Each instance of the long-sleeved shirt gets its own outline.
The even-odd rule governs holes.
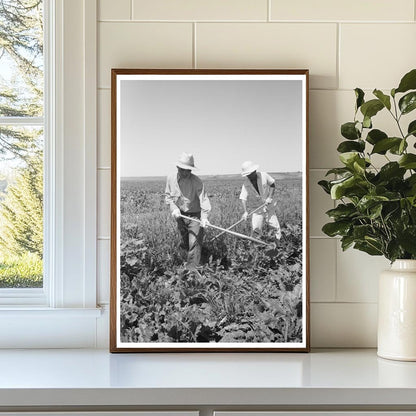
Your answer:
[[[178,207],[183,213],[196,213],[201,212],[201,219],[207,218],[209,211],[210,213],[211,207],[210,202],[202,182],[196,175],[192,174],[187,178],[180,178],[177,172],[168,176],[166,184],[165,195],[165,201],[169,206],[172,213]]]
[[[275,183],[275,179],[265,172],[257,172],[257,183],[259,194],[255,189],[247,177],[246,180],[242,187],[239,199],[246,201],[249,194],[255,195],[258,199],[259,198],[264,202],[268,195],[270,187]]]

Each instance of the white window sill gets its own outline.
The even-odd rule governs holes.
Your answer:
[[[96,308],[57,308],[33,307],[10,307],[2,306],[0,309],[0,348],[96,348],[98,340],[97,339],[98,323],[101,319],[102,309]]]
[[[6,316],[17,317],[21,316],[37,318],[38,317],[58,317],[56,316],[65,317],[82,317],[89,318],[87,317],[98,318],[101,316],[102,310],[101,308],[52,308],[32,306],[31,305],[23,306],[25,305],[17,307],[9,306],[0,306],[0,319]]]
[[[199,353],[186,354],[172,353],[111,354],[104,350],[64,350],[0,350],[0,410],[7,408],[17,410],[43,408],[64,410],[70,406],[77,406],[80,410],[99,406],[101,410],[132,406],[136,409],[161,406],[173,408],[180,406],[201,410],[205,407],[216,408],[248,408],[289,409],[307,405],[308,410],[349,408],[372,410],[393,409],[398,410],[407,406],[408,410],[416,410],[416,363],[396,362],[377,358],[375,350],[315,350],[310,353]]]

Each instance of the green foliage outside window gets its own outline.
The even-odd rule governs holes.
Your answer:
[[[33,117],[43,120],[43,85],[44,71],[43,48],[43,2],[39,0],[0,0],[0,116],[4,122],[0,126],[0,287],[42,287],[43,229],[43,126],[31,127]],[[7,124],[7,117],[20,118],[27,118],[27,123],[13,124],[13,120]]]

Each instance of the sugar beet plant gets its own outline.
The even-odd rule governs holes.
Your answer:
[[[328,170],[327,175],[335,175],[335,180],[323,180],[318,183],[334,200],[338,201],[336,208],[329,210],[326,214],[334,220],[324,225],[322,231],[330,237],[340,236],[343,250],[352,247],[372,255],[382,255],[392,262],[398,259],[416,259],[416,156],[415,152],[416,120],[409,121],[409,114],[416,109],[416,69],[413,69],[402,78],[397,88],[393,88],[389,96],[376,88],[373,92],[374,98],[365,101],[365,93],[359,88],[355,89],[356,99],[354,120],[343,124],[341,128],[341,134],[346,140],[341,142],[337,149],[343,166]],[[394,119],[395,133],[388,133],[373,127],[373,117],[384,110]],[[380,167],[380,158],[386,162]]]

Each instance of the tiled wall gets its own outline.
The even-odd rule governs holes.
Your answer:
[[[109,296],[110,168],[110,71],[111,67],[194,68],[310,68],[310,130],[311,288],[311,325],[312,347],[370,347],[376,345],[377,277],[380,271],[389,265],[383,258],[369,256],[352,250],[342,253],[338,240],[326,238],[320,230],[326,219],[324,212],[334,205],[316,184],[324,176],[325,170],[338,164],[336,148],[340,124],[354,118],[354,87],[362,87],[369,95],[374,88],[389,90],[398,85],[398,81],[405,72],[416,67],[416,43],[415,0],[150,0],[98,0],[98,106],[99,110],[98,189],[98,274],[98,296],[100,304],[108,304]],[[391,122],[386,115],[374,120],[380,128],[389,128]]]

